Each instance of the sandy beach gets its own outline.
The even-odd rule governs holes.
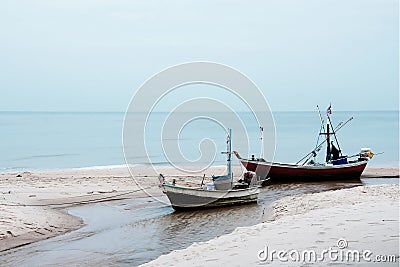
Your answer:
[[[80,228],[83,224],[82,220],[68,214],[65,209],[72,206],[108,201],[142,197],[159,196],[163,194],[158,187],[157,176],[152,168],[136,168],[132,169],[135,179],[133,179],[127,167],[106,168],[86,168],[59,170],[11,173],[0,173],[0,212],[1,216],[0,225],[0,251],[56,236]],[[199,183],[199,178],[187,179],[185,174],[172,168],[157,169],[169,179],[176,179],[178,183],[187,184]],[[204,172],[209,177],[214,173],[224,172],[225,167],[213,167]]]
[[[126,167],[112,168],[89,168],[13,173],[6,173],[0,174],[0,190],[1,194],[0,205],[1,220],[0,225],[0,252],[5,250],[66,233],[84,226],[82,220],[67,213],[66,208],[73,206],[99,202],[152,196],[156,197],[163,195],[158,187],[157,178],[153,170],[149,168],[132,168],[135,179],[132,179],[131,175]],[[283,216],[307,213],[313,200],[307,200],[307,206],[304,202],[288,199],[282,199],[266,210],[264,214],[274,214],[273,218],[264,217],[268,220],[278,220]],[[368,168],[363,175],[370,177],[398,177],[398,168]],[[167,177],[177,179],[177,182],[190,184],[199,183],[198,178],[187,179],[183,180],[185,174],[172,168],[161,168],[160,171]],[[328,198],[328,194],[324,203],[321,198],[318,202],[321,207],[314,208],[316,209],[328,207],[337,202],[337,197]],[[225,171],[225,167],[213,167],[204,172],[207,176]],[[354,198],[353,205],[365,205],[362,199],[358,202]],[[384,194],[388,190],[394,190],[393,187],[381,189]],[[165,256],[151,264],[158,264],[159,260],[166,260]],[[304,206],[291,206],[299,203]],[[240,173],[240,168],[234,171]],[[147,192],[141,191],[143,187]],[[301,211],[300,207],[306,209]]]
[[[319,262],[288,259],[289,250],[314,250],[318,253],[345,243],[344,249],[371,250],[371,256],[394,255],[399,266],[400,97],[399,70],[399,0],[293,1],[124,1],[64,0],[14,1],[0,1],[1,16],[0,83],[2,92],[0,102],[0,267],[73,266],[231,266],[276,265],[289,266],[352,265],[352,262],[325,259]],[[384,261],[375,258],[359,262],[366,265]]]
[[[262,266],[266,264],[274,266],[303,266],[304,264],[317,262],[319,266],[324,265],[356,263],[361,263],[365,265],[374,264],[381,259],[387,260],[387,256],[394,257],[396,267],[399,260],[399,185],[377,185],[373,186],[363,186],[347,189],[282,198],[265,209],[265,222],[254,226],[238,228],[230,234],[221,236],[210,241],[201,243],[196,243],[185,249],[172,252],[142,266],[219,266],[223,264],[230,266]],[[346,257],[348,251],[367,251],[366,255],[362,254],[359,258]],[[315,256],[308,256],[303,251],[313,251]],[[324,250],[331,250],[333,256],[327,253],[323,254]]]

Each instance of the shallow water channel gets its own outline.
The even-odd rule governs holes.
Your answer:
[[[236,227],[253,225],[259,223],[265,206],[282,197],[291,195],[347,188],[363,184],[375,184],[400,183],[398,178],[368,178],[359,183],[333,182],[272,185],[262,188],[257,204],[189,212],[176,212],[170,207],[149,198],[107,202],[81,206],[68,209],[71,214],[83,218],[86,225],[80,229],[67,234],[0,253],[0,265],[11,266],[114,266],[135,266],[152,260],[171,251],[185,248],[195,242],[207,241],[221,235],[232,232]]]

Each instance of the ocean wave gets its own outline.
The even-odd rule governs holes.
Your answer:
[[[39,158],[49,158],[60,157],[71,156],[75,156],[79,154],[45,154],[43,155],[35,155],[24,157],[12,159],[11,161],[19,161],[32,159]]]

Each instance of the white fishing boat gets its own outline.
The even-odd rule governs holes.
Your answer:
[[[161,174],[159,175],[160,185],[163,191],[167,196],[173,208],[177,210],[194,209],[210,208],[254,203],[258,201],[258,195],[260,191],[259,186],[259,182],[255,180],[255,176],[248,176],[240,182],[233,183],[232,162],[231,129],[229,129],[229,134],[227,140],[227,152],[222,152],[227,154],[227,160],[228,174],[221,176],[212,176],[212,183],[206,185],[202,185],[198,187],[192,187],[176,185],[175,181],[171,183],[167,183],[165,177]]]

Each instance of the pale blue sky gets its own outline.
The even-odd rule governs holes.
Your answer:
[[[397,110],[399,106],[399,38],[398,1],[390,0],[297,0],[237,1],[227,0],[205,1],[166,1],[42,0],[1,0],[0,5],[0,86],[1,90],[0,110],[75,111],[125,111],[133,93],[147,78],[166,67],[189,61],[214,61],[232,66],[250,77],[263,91],[273,110],[313,110],[318,103],[325,108],[332,100],[335,110]]]

